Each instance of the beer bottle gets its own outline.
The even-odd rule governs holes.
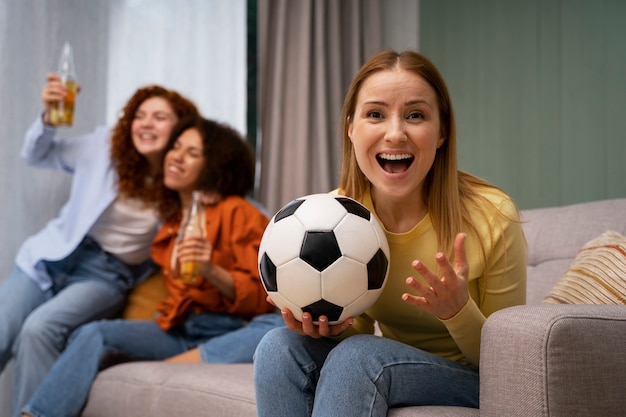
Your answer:
[[[205,226],[203,222],[204,217],[201,191],[193,191],[192,196],[192,201],[185,221],[180,230],[178,238],[178,243],[182,242],[187,237],[193,236],[198,237],[204,237],[205,233]],[[188,284],[195,284],[201,277],[201,262],[180,262],[176,261],[177,268],[175,277]]]
[[[67,94],[64,99],[55,104],[50,111],[50,124],[57,126],[73,126],[74,108],[77,90],[78,81],[75,69],[72,48],[69,42],[65,42],[59,62],[58,71],[61,81],[65,86]]]

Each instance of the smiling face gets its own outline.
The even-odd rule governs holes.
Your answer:
[[[131,131],[133,144],[139,153],[148,159],[151,165],[160,165],[162,153],[168,141],[171,131],[178,120],[177,116],[169,102],[165,98],[156,96],[147,99],[138,107],[131,125]]]
[[[183,200],[187,197],[190,197],[193,190],[197,189],[198,182],[204,166],[205,160],[203,152],[203,141],[201,136],[197,129],[193,128],[184,131],[175,141],[171,149],[166,153],[164,161],[164,185],[168,188],[178,192]]]
[[[420,75],[398,68],[374,73],[363,82],[357,97],[354,116],[350,121],[347,132],[353,146],[358,166],[371,183],[373,196],[379,201],[386,199],[398,200],[415,197],[424,198],[424,181],[433,164],[437,150],[444,142],[441,132],[437,99],[433,89]]]

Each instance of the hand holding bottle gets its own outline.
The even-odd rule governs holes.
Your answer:
[[[74,66],[73,55],[70,43],[65,43],[59,63],[58,73],[48,74],[47,83],[42,92],[42,98],[45,108],[44,122],[51,125],[58,126],[71,126],[73,122],[75,99],[79,91],[78,82]]]
[[[211,262],[212,245],[205,237],[204,212],[202,200],[202,193],[194,190],[191,205],[186,218],[180,230],[179,240],[177,244],[175,277],[188,284],[193,284],[198,282],[202,275],[202,267]]]
[[[204,265],[208,265],[211,261],[212,247],[211,243],[203,237],[199,236],[186,236],[180,243],[178,247],[177,259],[178,267],[176,278],[187,284],[197,284],[202,278]]]
[[[41,94],[41,99],[44,105],[45,112],[43,118],[44,123],[53,125],[51,118],[52,109],[56,107],[58,103],[66,98],[67,92],[66,87],[61,81],[60,76],[56,73],[47,73],[46,83],[43,88]],[[80,87],[77,87],[77,94],[80,90]]]

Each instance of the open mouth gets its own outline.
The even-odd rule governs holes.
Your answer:
[[[406,171],[410,166],[416,157],[410,154],[389,154],[383,153],[377,155],[376,159],[383,170],[389,173],[401,173]]]
[[[173,164],[169,164],[168,166],[167,164],[166,172],[169,173],[178,174],[182,173],[182,168],[178,166]]]
[[[143,141],[155,141],[157,138],[158,137],[154,134],[150,133],[142,133],[138,135],[139,139]]]

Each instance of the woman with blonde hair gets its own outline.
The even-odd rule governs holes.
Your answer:
[[[287,327],[270,331],[261,341],[255,355],[255,382],[258,416],[386,416],[389,408],[414,405],[446,405],[478,407],[480,339],[482,325],[490,314],[502,308],[525,303],[526,283],[526,261],[525,242],[516,205],[502,190],[458,169],[456,157],[456,135],[452,106],[445,82],[437,69],[427,58],[416,52],[383,51],[369,59],[356,74],[346,95],[342,111],[343,135],[343,165],[339,193],[352,197],[366,205],[383,224],[390,247],[391,259],[388,281],[378,301],[361,316],[333,325],[323,316],[316,325],[309,314],[303,314],[302,322],[296,321],[288,309],[281,310]],[[382,337],[374,336],[375,322],[379,326]]]

